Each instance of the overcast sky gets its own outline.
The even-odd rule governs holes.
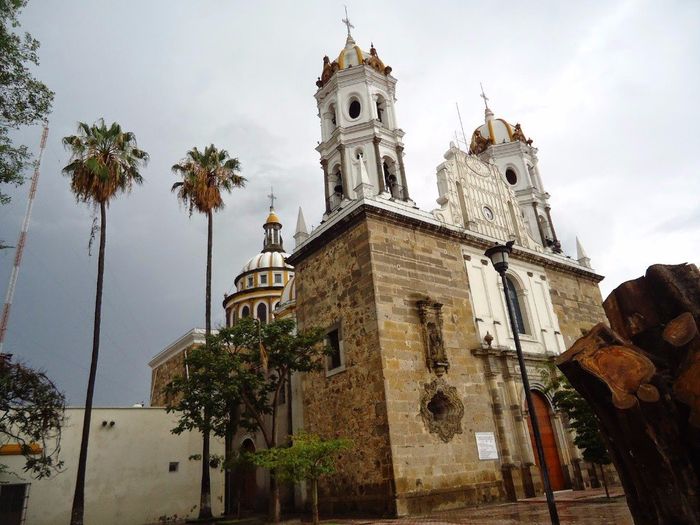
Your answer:
[[[215,217],[213,292],[215,325],[223,322],[222,299],[242,265],[261,248],[270,185],[274,185],[286,246],[291,252],[297,209],[302,205],[308,225],[319,225],[324,197],[316,145],[321,136],[314,95],[324,53],[336,57],[345,42],[342,2],[132,1],[31,1],[21,17],[23,27],[41,41],[39,76],[56,93],[47,149],[4,351],[48,372],[74,405],[83,405],[89,364],[97,257],[87,255],[92,212],[74,201],[61,170],[68,158],[60,139],[75,132],[77,121],[115,120],[134,133],[152,160],[144,172],[145,184],[115,201],[109,209],[102,341],[95,401],[97,405],[126,405],[149,400],[150,358],[192,327],[203,325],[206,224],[203,216],[188,217],[169,190],[174,180],[169,168],[190,148],[214,143],[240,159],[249,186],[226,197],[226,209]],[[507,2],[383,1],[347,2],[355,39],[366,51],[373,43],[398,80],[396,112],[405,136],[407,178],[411,193],[423,210],[436,208],[435,170],[459,126],[454,102],[459,103],[467,136],[484,120],[478,82],[483,82],[496,116],[520,123],[539,149],[540,170],[551,199],[553,218],[566,252],[575,256],[575,235],[580,237],[596,269],[607,277],[601,285],[604,295],[622,281],[640,276],[650,264],[700,261],[700,108],[700,4],[696,1]],[[25,209],[28,184],[12,191],[13,204],[0,207],[0,238],[14,245]],[[0,290],[4,293],[14,254],[0,250]],[[38,150],[39,128],[20,132],[20,139]]]

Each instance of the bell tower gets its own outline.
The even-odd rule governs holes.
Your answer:
[[[324,56],[322,74],[316,82],[318,89],[315,95],[321,126],[321,141],[316,148],[320,155],[325,193],[325,217],[355,199],[378,197],[411,203],[404,168],[402,139],[404,132],[398,127],[395,110],[395,92],[396,80],[391,74],[392,69],[382,62],[373,43],[369,53],[364,52],[356,43],[351,34],[352,25],[346,15],[343,21],[347,28],[346,44],[334,61]]]
[[[475,155],[481,160],[494,164],[498,168],[514,191],[522,216],[528,228],[530,236],[546,250],[560,254],[562,250],[552,219],[549,201],[550,195],[545,191],[538,166],[537,148],[532,145],[533,140],[525,136],[519,122],[513,126],[506,120],[494,117],[494,113],[488,105],[488,99],[482,88],[481,96],[484,100],[485,108],[485,122],[473,132],[469,151],[470,155]]]

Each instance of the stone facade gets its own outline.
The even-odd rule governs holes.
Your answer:
[[[341,326],[344,367],[341,371],[315,373],[302,377],[304,429],[324,436],[348,436],[356,446],[340,458],[338,473],[322,484],[322,500],[333,511],[360,510],[402,515],[534,495],[541,485],[528,430],[524,396],[514,352],[508,345],[492,348],[481,339],[473,306],[465,249],[482,250],[489,244],[484,240],[362,203],[301,246],[290,259],[296,270],[296,313],[300,328]],[[539,368],[561,349],[561,336],[567,346],[602,313],[597,285],[600,276],[564,266],[546,256],[524,253],[514,255],[514,264],[537,265],[540,273],[528,272],[536,281],[549,281],[552,297],[545,302],[557,312],[541,326],[549,326],[549,338],[536,334],[529,337],[528,371],[532,378],[539,378]],[[589,481],[560,414],[550,413],[566,487],[581,488]],[[427,340],[419,304],[439,305],[442,332],[435,337],[444,353],[444,367],[431,368],[432,341]],[[426,405],[425,392],[435,392],[436,381],[454,391],[462,408]],[[498,459],[479,459],[475,432],[494,433],[498,446]],[[442,434],[426,418],[426,407],[438,422],[458,413],[460,426]]]
[[[385,384],[378,334],[374,282],[370,252],[370,232],[367,224],[358,224],[336,239],[329,239],[323,250],[313,254],[296,267],[297,318],[300,330],[313,326],[331,328],[340,323],[345,370],[326,377],[326,371],[308,374],[302,380],[302,389],[305,429],[325,437],[345,436],[353,439],[354,449],[343,454],[338,461],[339,472],[320,486],[321,502],[333,511],[371,510],[381,514],[393,514],[393,471],[386,409]]]
[[[598,322],[608,323],[602,305],[602,297],[597,281],[580,277],[573,277],[559,271],[550,269],[546,272],[550,282],[552,302],[559,321],[562,335],[568,348]]]
[[[175,377],[182,376],[186,373],[185,362],[185,352],[189,349],[186,349],[176,354],[166,361],[152,369],[150,406],[155,407],[166,407],[171,400],[166,395],[165,388]]]

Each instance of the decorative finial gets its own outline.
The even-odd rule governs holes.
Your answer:
[[[488,105],[488,101],[489,99],[486,95],[483,88],[483,84],[481,82],[480,84],[481,89],[481,93],[480,97],[483,98],[485,104],[485,108],[488,109],[489,109]]]
[[[485,337],[484,336],[484,340],[486,343],[488,348],[491,348],[492,342],[494,338],[487,330],[487,333]]]
[[[270,207],[270,211],[273,211],[274,207],[274,201],[277,197],[276,198],[273,191],[273,187],[271,185],[271,192],[268,196],[271,202]]]
[[[347,6],[344,6],[345,12],[345,18],[341,20],[343,24],[345,24],[347,28],[347,31],[348,37],[351,37],[351,28],[352,28],[356,27],[350,23],[347,10]]]

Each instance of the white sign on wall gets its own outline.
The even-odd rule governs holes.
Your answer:
[[[475,432],[475,436],[478,452],[479,460],[495,460],[499,458],[495,435],[493,432]]]

